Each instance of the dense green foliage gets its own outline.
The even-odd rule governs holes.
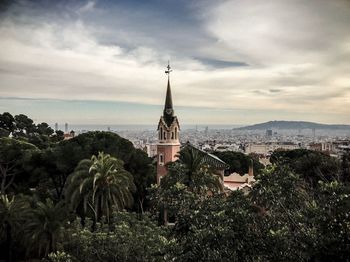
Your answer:
[[[43,202],[39,201],[35,203],[34,207],[28,211],[28,215],[24,229],[25,237],[25,245],[27,243],[28,251],[32,251],[39,256],[43,255],[46,256],[52,251],[57,250],[59,246],[62,241],[64,232],[64,225],[68,218],[63,203],[54,204],[51,199],[47,199]]]
[[[55,132],[47,123],[43,122],[36,125],[33,120],[29,118],[25,115],[21,114],[14,116],[7,112],[0,114],[0,137],[7,137],[11,135],[16,138],[29,142],[41,149],[50,147],[51,143],[56,142],[63,140],[63,132],[58,130]]]
[[[296,149],[298,150],[284,151],[277,151],[272,154],[270,161],[274,164],[284,165],[288,165],[294,172],[302,176],[305,181],[312,187],[317,186],[318,181],[329,182],[335,180],[344,181],[345,177],[342,176],[341,167],[340,161],[324,153],[320,152],[312,151],[304,149]]]
[[[121,212],[123,213],[114,213],[110,225],[99,224],[98,228],[93,233],[89,230],[76,226],[69,238],[66,242],[65,249],[70,254],[79,261],[89,262],[100,261],[158,261],[163,260],[165,249],[168,245],[167,232],[166,228],[159,227],[146,216],[141,216],[131,213]]]
[[[348,185],[335,181],[326,183],[320,182],[311,192],[308,185],[303,178],[296,174],[287,166],[271,166],[257,176],[257,180],[250,193],[246,196],[241,192],[235,192],[227,197],[221,194],[203,196],[188,190],[186,185],[178,183],[162,188],[165,184],[155,189],[154,200],[158,206],[165,202],[164,209],[176,215],[176,222],[171,235],[176,244],[169,246],[167,252],[167,257],[177,261],[321,261],[348,261],[350,256],[349,246],[350,242],[350,189]]]
[[[90,132],[79,135],[69,140],[62,140],[64,134],[56,133],[45,123],[37,124],[24,115],[13,116],[8,113],[0,114],[0,260],[80,261],[350,261],[350,154],[337,159],[321,153],[305,150],[297,150],[273,153],[271,160],[272,165],[264,168],[254,159],[255,183],[247,195],[240,191],[224,194],[216,171],[202,160],[202,156],[189,148],[181,151],[177,162],[168,164],[168,175],[162,179],[159,186],[155,186],[155,166],[143,151],[136,150],[130,142],[111,132]],[[253,157],[233,152],[214,153],[228,163],[232,171],[246,173]]]
[[[187,146],[183,148],[180,152],[178,161],[174,165],[176,166],[168,168],[170,173],[172,173],[172,175],[166,177],[163,183],[167,180],[172,180],[176,183],[177,181],[185,185],[192,191],[194,191],[200,194],[205,190],[209,190],[213,193],[222,189],[222,185],[219,179],[220,175],[215,168],[204,162],[204,156],[197,150],[192,147]]]
[[[251,161],[253,161],[253,165],[254,173],[258,174],[260,171],[264,166],[256,159],[252,156],[248,156],[244,154],[239,152],[226,151],[224,152],[214,152],[214,154],[227,163],[230,167],[227,173],[231,173],[235,172],[243,175],[249,172],[248,171]]]
[[[0,189],[0,194],[5,194],[15,190],[13,187],[16,185],[17,187],[20,186],[21,182],[28,179],[26,170],[29,166],[29,162],[30,162],[33,155],[38,152],[37,147],[29,143],[20,140],[16,140],[9,138],[0,138]],[[18,192],[19,189],[16,190]]]

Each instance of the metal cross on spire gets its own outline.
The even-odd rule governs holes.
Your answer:
[[[168,79],[170,75],[170,72],[172,72],[169,62],[169,59],[168,62],[168,66],[166,68],[168,69],[164,72],[168,75]]]

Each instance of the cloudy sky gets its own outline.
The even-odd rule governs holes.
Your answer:
[[[175,111],[183,124],[248,124],[273,120],[302,120],[326,123],[339,123],[350,124],[350,0],[273,0],[269,1],[253,0],[211,1],[170,0],[130,1],[93,0],[81,1],[32,1],[13,1],[2,1],[0,15],[0,112],[8,111],[14,114],[25,113],[37,121],[53,122],[67,122],[75,124],[156,124],[162,111],[167,79],[164,71],[169,59],[173,69],[171,81]]]

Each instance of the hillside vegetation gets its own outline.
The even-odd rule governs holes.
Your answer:
[[[308,261],[350,261],[350,155],[345,155],[339,160],[322,153],[303,150],[273,153],[271,160],[272,165],[265,168],[255,160],[242,154],[231,152],[215,153],[230,164],[230,171],[245,173],[253,161],[256,181],[249,192],[235,191],[230,194],[222,194],[222,184],[215,169],[201,160],[203,156],[191,147],[181,150],[178,161],[167,164],[168,174],[161,181],[161,185],[155,185],[155,162],[142,151],[134,148],[131,142],[111,132],[89,132],[65,141],[61,135],[53,132],[46,123],[36,124],[24,115],[12,117],[9,113],[0,114],[0,127],[2,131],[0,138],[0,261],[48,261],[52,262],[75,261],[87,262],[104,261]],[[168,220],[173,225],[165,225]]]

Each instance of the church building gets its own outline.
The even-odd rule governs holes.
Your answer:
[[[179,122],[174,112],[171,90],[170,83],[170,72],[172,71],[168,63],[167,69],[165,72],[168,76],[165,104],[163,114],[160,118],[158,125],[158,133],[157,156],[157,184],[159,184],[162,177],[164,177],[167,173],[166,164],[177,160],[177,155],[180,150],[180,146],[179,135],[180,127]]]
[[[160,118],[157,129],[158,133],[157,154],[157,184],[159,185],[161,180],[167,173],[166,163],[173,162],[178,159],[178,153],[181,151],[179,135],[180,127],[178,119],[174,112],[171,89],[170,82],[170,77],[171,69],[169,63],[165,72],[168,76],[165,102],[163,114]],[[182,149],[188,147],[198,152],[198,154],[202,156],[202,161],[208,165],[215,168],[216,172],[219,176],[225,193],[237,190],[245,189],[252,186],[250,185],[255,181],[254,179],[252,165],[249,169],[249,174],[242,175],[235,173],[225,177],[225,171],[230,167],[226,163],[216,156],[202,150],[187,142],[183,145]]]

